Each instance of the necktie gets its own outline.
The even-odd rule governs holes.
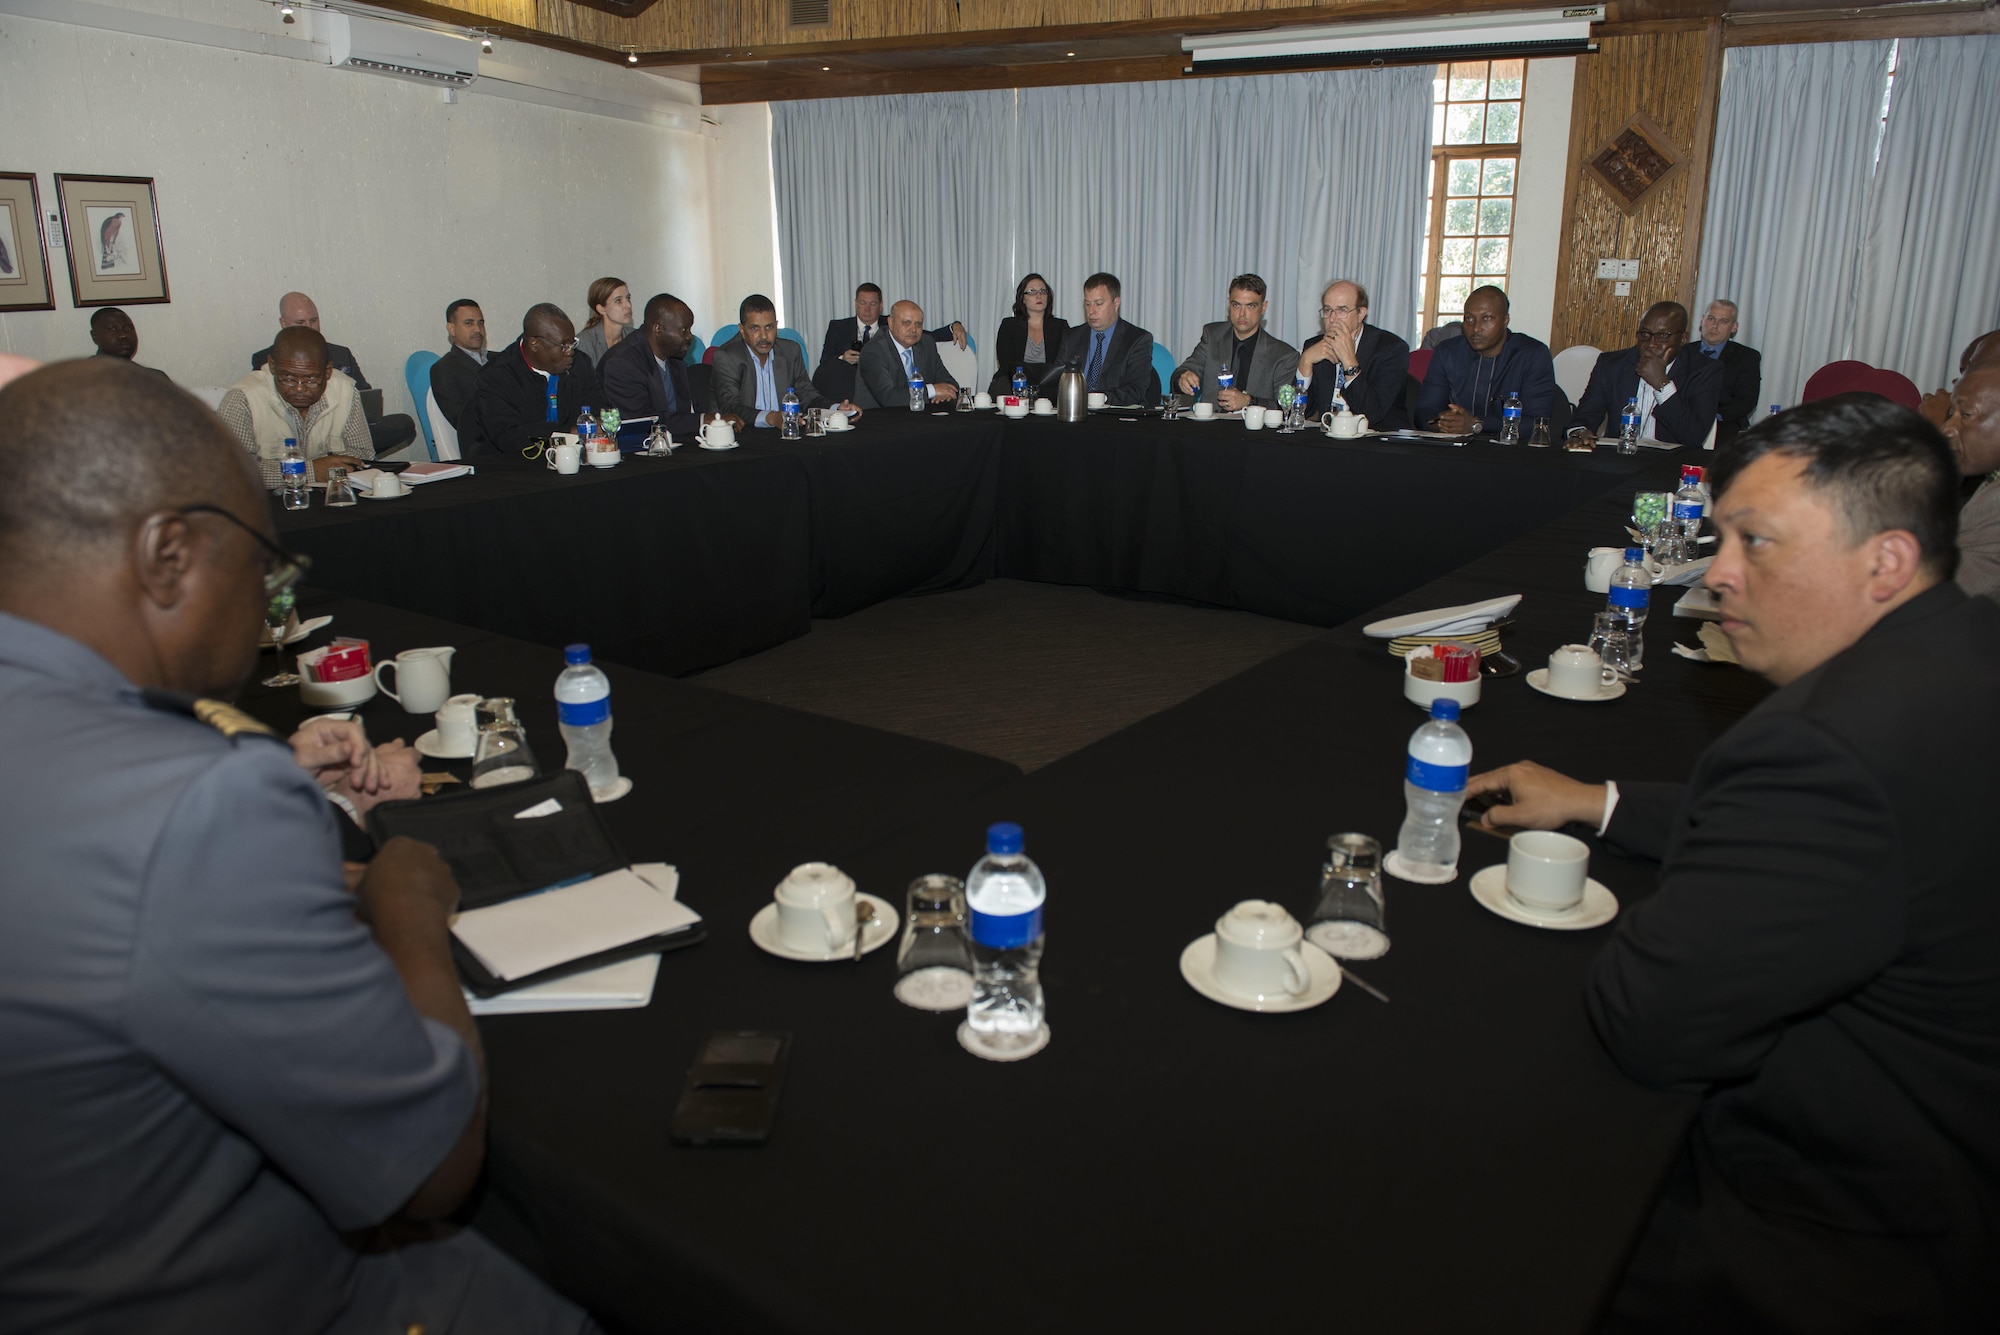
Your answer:
[[[873,325],[863,325],[861,331],[861,337],[860,341],[865,345],[869,340],[873,331]]]
[[[1092,337],[1092,350],[1086,370],[1086,382],[1088,390],[1098,390],[1106,343],[1110,331],[1095,331]]]
[[[676,414],[679,410],[677,396],[673,382],[670,365],[663,362],[660,367],[660,375],[664,390],[666,406],[668,414]]]

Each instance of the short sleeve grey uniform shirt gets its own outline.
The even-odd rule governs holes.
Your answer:
[[[390,1217],[443,1161],[478,1101],[477,1063],[455,1034],[413,1010],[391,965],[356,918],[342,878],[332,810],[283,744],[259,735],[226,736],[189,715],[151,707],[111,664],[85,646],[38,625],[0,615],[0,993],[0,1331],[319,1331],[335,1325],[350,1295],[357,1259],[337,1234]]]

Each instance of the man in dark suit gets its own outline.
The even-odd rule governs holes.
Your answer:
[[[1708,748],[1686,784],[1585,785],[1526,762],[1472,778],[1468,794],[1506,793],[1488,824],[1541,829],[1577,821],[1631,852],[1660,859],[1657,893],[1629,910],[1591,968],[1585,997],[1591,1022],[1613,1059],[1637,1081],[1701,1096],[1694,1124],[1602,1331],[1953,1332],[2000,1329],[2000,919],[1993,886],[2000,771],[1980,760],[2000,741],[2000,694],[1977,684],[2000,655],[2000,608],[1955,586],[1958,473],[1943,439],[1912,411],[1857,393],[1799,407],[1745,433],[1711,470],[1720,548],[1706,577],[1737,658],[1780,688]]]
[[[1277,407],[1279,387],[1291,382],[1298,351],[1262,327],[1268,304],[1266,283],[1256,274],[1243,274],[1232,280],[1228,293],[1228,320],[1206,324],[1199,342],[1177,371],[1174,379],[1179,392],[1215,403],[1222,411],[1238,411],[1247,406]],[[1220,390],[1219,373],[1225,366],[1232,372],[1233,388]]]
[[[856,398],[859,355],[872,340],[888,332],[883,316],[883,292],[874,282],[865,282],[855,290],[853,317],[834,319],[828,326],[818,364],[813,374],[813,382],[827,398],[837,400]],[[955,321],[948,326],[926,332],[938,343],[949,339],[962,349],[968,346],[963,323]]]
[[[691,439],[712,407],[707,400],[708,387],[693,384],[684,361],[693,339],[692,309],[672,294],[661,293],[647,301],[639,337],[626,336],[607,353],[599,372],[604,398],[626,419],[655,416],[670,435],[682,442]],[[725,417],[738,430],[744,425],[740,418]]]
[[[138,337],[135,326],[128,315],[118,307],[99,307],[92,315],[89,324],[89,333],[95,349],[95,356],[119,359],[137,366],[135,359],[138,345]],[[141,367],[165,378],[165,373],[155,368]]]
[[[1158,376],[1152,365],[1153,338],[1149,332],[1121,319],[1122,288],[1117,277],[1100,271],[1085,280],[1083,294],[1085,325],[1071,328],[1066,334],[1058,367],[1072,365],[1082,370],[1088,390],[1107,394],[1110,403],[1157,406],[1161,395]]]
[[[570,430],[585,406],[602,406],[599,380],[587,355],[577,353],[573,323],[558,306],[541,302],[526,312],[520,341],[490,356],[479,377],[472,401],[464,415],[460,438],[462,456],[496,455],[517,460],[522,449],[536,438]]]
[[[713,400],[717,410],[756,427],[777,427],[782,423],[781,400],[787,387],[795,391],[802,409],[833,406],[806,375],[803,354],[791,340],[779,338],[774,302],[763,294],[752,294],[739,304],[739,334],[715,348],[710,368]],[[861,411],[852,402],[843,400],[837,405],[854,413]]]
[[[1510,394],[1520,395],[1524,440],[1534,420],[1552,417],[1557,393],[1549,348],[1534,337],[1510,331],[1510,302],[1502,289],[1489,285],[1475,289],[1466,299],[1460,336],[1446,340],[1435,348],[1420,391],[1416,416],[1419,427],[1457,435],[1498,434],[1502,426],[1505,403]]]
[[[376,457],[407,444],[416,437],[416,423],[407,414],[391,414],[367,423]],[[293,291],[282,296],[279,308],[280,328],[303,326],[321,333],[319,315],[315,303],[305,293]],[[364,393],[373,389],[362,372],[351,350],[344,345],[326,344],[331,366],[344,374]],[[252,370],[262,369],[273,350],[268,347],[252,355]]]
[[[1635,346],[1599,355],[1583,395],[1576,406],[1569,434],[1616,435],[1625,403],[1637,400],[1640,437],[1700,448],[1714,428],[1721,375],[1718,364],[1692,351],[1686,343],[1687,310],[1676,302],[1659,302],[1648,308],[1638,326]]]
[[[1410,424],[1406,405],[1409,371],[1409,347],[1402,338],[1368,324],[1369,298],[1365,288],[1351,280],[1338,280],[1324,290],[1319,314],[1323,332],[1306,341],[1295,369],[1298,376],[1309,377],[1307,415],[1315,419],[1332,408],[1338,382],[1342,399],[1352,412],[1367,417],[1372,430],[1405,430]]]
[[[1723,298],[1712,301],[1702,320],[1700,340],[1688,343],[1686,351],[1697,353],[1717,363],[1722,374],[1717,407],[1717,447],[1727,444],[1748,426],[1751,415],[1761,406],[1761,352],[1733,341],[1738,328],[1738,304]]]
[[[919,375],[928,387],[928,403],[950,403],[957,398],[960,389],[938,354],[933,336],[923,329],[923,312],[915,302],[904,300],[896,303],[890,312],[887,338],[871,341],[864,350],[858,368],[856,400],[863,407],[908,407],[910,380]]]
[[[446,421],[456,430],[461,428],[463,415],[472,398],[480,372],[487,362],[485,321],[480,307],[474,300],[461,298],[450,303],[445,314],[449,350],[433,364],[430,373],[430,389]]]

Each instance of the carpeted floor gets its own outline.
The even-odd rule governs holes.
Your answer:
[[[1106,596],[1084,588],[998,580],[964,591],[892,600],[842,619],[816,620],[810,635],[692,678],[713,688],[986,754],[1034,770],[1322,633],[1321,629],[1241,612]]]

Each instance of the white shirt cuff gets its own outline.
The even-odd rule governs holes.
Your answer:
[[[1604,785],[1606,792],[1602,821],[1596,832],[1599,837],[1605,836],[1619,800],[1619,791],[1615,782],[1607,781]]]
[[[1661,403],[1673,398],[1677,391],[1677,385],[1669,379],[1668,385],[1656,392],[1655,404]]]

